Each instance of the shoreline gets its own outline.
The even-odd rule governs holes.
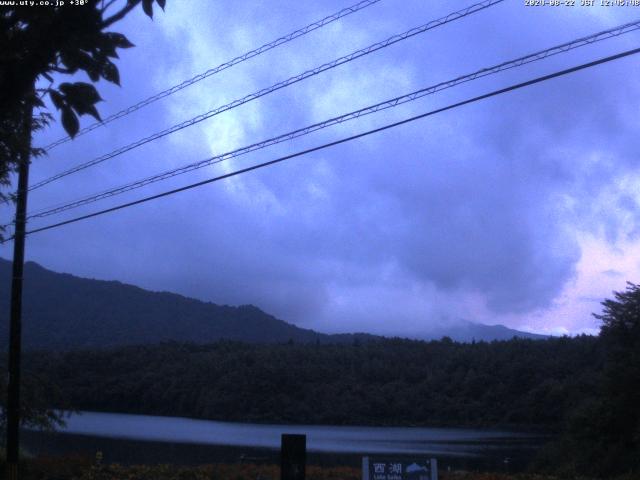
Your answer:
[[[102,452],[104,462],[131,466],[136,464],[155,465],[166,463],[194,467],[214,463],[237,463],[248,460],[258,464],[279,464],[279,449],[220,445],[206,445],[194,443],[162,442],[101,437],[63,433],[32,432],[24,431],[23,436],[25,448],[35,455],[54,456],[77,455],[93,459],[98,451]],[[504,457],[491,457],[419,454],[393,454],[393,456],[410,458],[424,456],[437,458],[442,470],[478,470],[500,472],[525,471],[535,454],[535,450],[521,451],[512,453],[508,464],[503,463]],[[307,450],[308,463],[327,468],[338,467],[360,468],[362,457],[366,455],[361,453],[336,453]]]

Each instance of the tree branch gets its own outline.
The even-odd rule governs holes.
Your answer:
[[[104,0],[102,2],[101,13],[103,14],[118,0],[109,0],[105,6]]]
[[[65,74],[69,74],[73,73],[71,70],[66,68],[54,66],[50,66],[50,68],[51,70],[56,72]]]
[[[135,3],[130,3],[118,12],[107,19],[103,20],[102,25],[103,29],[120,20],[125,17],[128,13],[136,7],[139,1],[135,1]]]

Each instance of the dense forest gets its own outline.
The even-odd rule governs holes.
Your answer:
[[[169,343],[156,346],[125,347],[106,351],[83,351],[30,355],[25,362],[39,378],[48,378],[59,388],[66,405],[77,409],[181,416],[234,421],[330,424],[514,426],[559,430],[566,413],[593,390],[597,371],[602,366],[602,351],[596,339],[586,336],[573,339],[565,338],[540,341],[515,339],[505,342],[462,344],[448,340],[425,342],[402,340],[388,340],[340,345],[279,344],[275,345],[220,342],[208,345]]]

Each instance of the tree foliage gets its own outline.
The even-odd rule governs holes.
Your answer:
[[[166,0],[85,0],[83,5],[37,6],[0,6],[0,188],[10,186],[11,173],[16,171],[22,159],[42,155],[44,150],[30,147],[31,133],[46,126],[54,117],[46,111],[44,100],[47,95],[59,113],[64,130],[72,137],[79,131],[79,116],[88,115],[100,120],[96,104],[102,99],[91,83],[79,81],[56,83],[60,75],[73,75],[84,72],[92,83],[102,79],[119,85],[119,73],[114,61],[118,56],[118,49],[133,47],[132,43],[122,34],[107,30],[140,4],[147,15],[152,17],[154,1],[163,9]],[[22,417],[26,424],[46,426],[59,421],[59,416],[42,403],[51,397],[43,393],[30,395],[29,392],[38,391],[35,384],[26,377]],[[0,403],[5,400],[4,383],[0,383]],[[11,199],[12,195],[0,192],[0,201]],[[44,79],[46,86],[35,88]]]
[[[167,0],[85,0],[84,5],[0,7],[0,186],[8,187],[10,173],[16,170],[21,152],[25,151],[30,132],[24,130],[41,128],[54,118],[45,111],[44,99],[48,95],[58,112],[65,131],[73,137],[80,128],[79,116],[89,115],[100,121],[96,104],[102,100],[95,87],[90,83],[79,81],[57,83],[60,74],[74,75],[83,71],[92,83],[101,79],[120,85],[119,72],[114,62],[120,49],[132,47],[132,43],[122,34],[107,30],[140,4],[147,15],[152,18],[154,1],[163,9]],[[31,106],[36,109],[33,122],[24,118],[31,113]],[[33,149],[30,156],[42,154],[43,150]],[[10,195],[2,194],[1,200],[9,199]],[[36,89],[43,80],[46,85]]]
[[[603,313],[595,316],[602,322],[601,335],[605,347],[606,359],[603,378],[600,407],[602,414],[598,421],[601,427],[597,433],[603,442],[607,442],[608,452],[615,452],[608,460],[612,463],[612,467],[621,472],[632,470],[640,474],[640,286],[629,282],[625,292],[614,292],[614,299],[608,299],[603,302]]]
[[[34,429],[51,430],[64,424],[64,416],[59,410],[51,408],[51,402],[58,404],[59,408],[65,408],[69,407],[59,388],[48,379],[31,372],[25,376],[21,385],[21,417],[23,426]],[[5,382],[0,382],[0,416],[0,445],[4,445],[6,423],[7,419],[6,410],[3,406],[6,395],[6,386]]]
[[[72,407],[83,410],[106,411],[180,416],[231,421],[319,424],[385,425],[514,426],[560,430],[566,413],[576,407],[593,388],[592,380],[603,359],[596,338],[586,337],[537,340],[516,339],[504,342],[465,344],[448,341],[427,342],[395,339],[347,344],[248,344],[224,341],[208,345],[169,343],[159,345],[32,355],[25,360],[33,372],[59,386]]]
[[[593,315],[601,321],[600,341],[604,357],[602,368],[596,372],[594,388],[574,411],[570,412],[567,428],[558,442],[549,449],[552,464],[561,466],[569,473],[577,472],[582,474],[599,475],[625,474],[636,475],[640,474],[640,286],[628,282],[626,292],[614,292],[614,298],[602,301],[603,313]]]

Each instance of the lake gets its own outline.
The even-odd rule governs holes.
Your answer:
[[[255,461],[276,461],[282,433],[306,433],[310,463],[332,463],[357,465],[361,456],[369,454],[417,455],[439,458],[443,466],[450,464],[456,467],[521,470],[545,440],[541,436],[511,431],[453,428],[381,427],[294,425],[274,425],[235,423],[168,417],[111,413],[80,412],[67,418],[67,425],[59,433],[23,432],[25,446],[34,453],[59,454],[79,452],[94,456],[97,450],[104,451],[105,459],[122,463],[170,463],[191,464],[244,459]]]

